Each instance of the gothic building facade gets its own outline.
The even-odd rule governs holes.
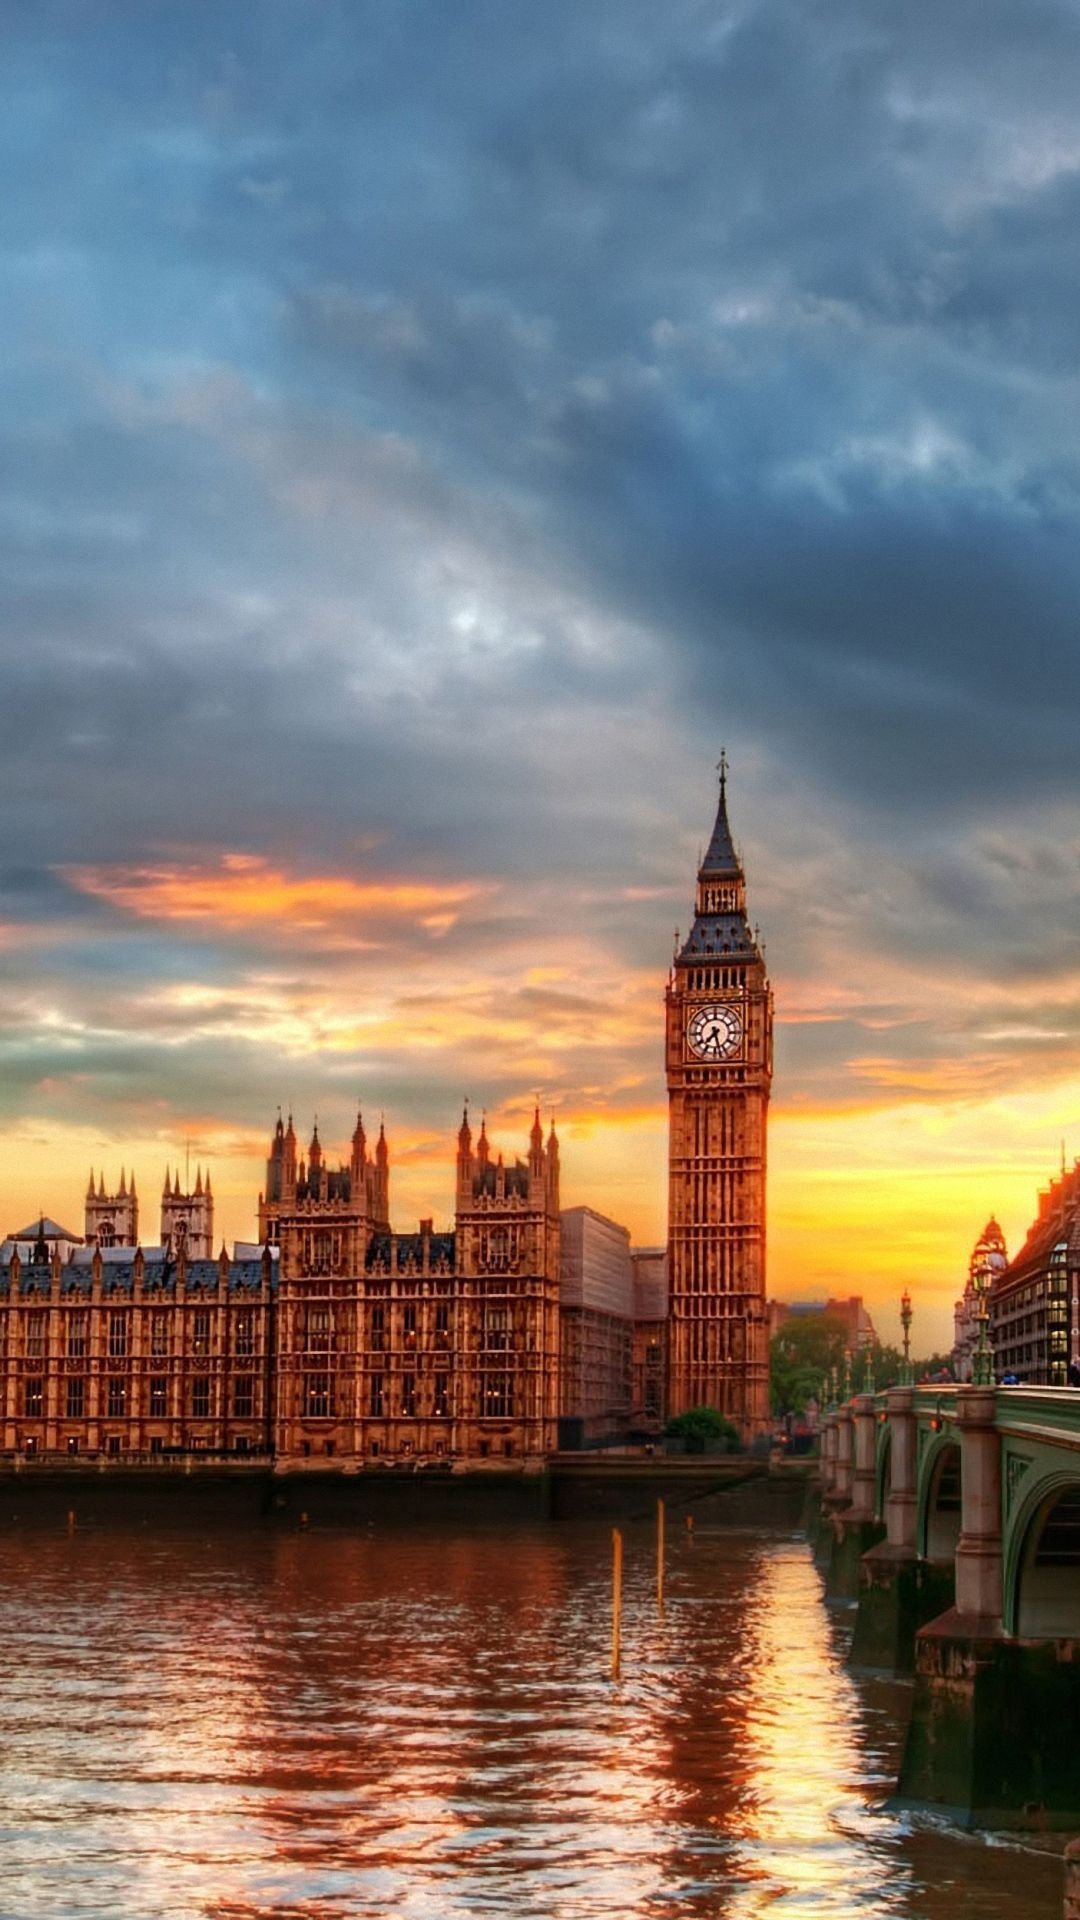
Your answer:
[[[391,1459],[541,1462],[559,1446],[660,1433],[666,1414],[706,1403],[722,1409],[748,1439],[764,1427],[769,1413],[764,1255],[766,1124],[772,1065],[772,1000],[761,950],[747,919],[744,874],[729,830],[723,769],[716,821],[698,876],[694,923],[672,966],[666,990],[666,1062],[670,1112],[668,1246],[632,1256],[627,1231],[586,1207],[561,1214],[559,1142],[536,1113],[523,1156],[505,1160],[463,1115],[453,1164],[453,1225],[401,1233],[391,1223],[389,1146],[382,1126],[371,1150],[359,1115],[344,1159],[331,1167],[316,1128],[301,1154],[291,1117],[274,1127],[258,1209],[258,1241],[214,1258],[211,1178],[198,1169],[193,1190],[165,1174],[159,1246],[142,1249],[134,1177],[111,1192],[92,1173],[85,1201],[85,1245],[24,1234],[0,1248],[0,1450],[18,1454],[167,1455],[202,1451],[263,1456],[283,1466],[372,1464]]]
[[[291,1120],[275,1130],[259,1212],[261,1237],[279,1252],[274,1452],[283,1461],[332,1456],[366,1459],[403,1456],[538,1459],[555,1449],[559,1414],[559,1152],[553,1127],[545,1141],[537,1112],[523,1160],[493,1155],[484,1124],[475,1140],[466,1112],[457,1139],[454,1228],[437,1233],[430,1218],[414,1233],[395,1233],[390,1224],[388,1147],[382,1127],[372,1156],[359,1117],[348,1164],[328,1167],[315,1129],[305,1160],[299,1159]]]
[[[668,1411],[676,1414],[702,1404],[719,1408],[747,1438],[766,1429],[769,1410],[768,1352],[765,1281],[766,1127],[772,1072],[773,1003],[762,951],[747,918],[745,876],[729,827],[726,800],[726,762],[721,762],[718,808],[710,842],[698,874],[693,925],[673,963],[667,988],[666,1064],[669,1099],[669,1256]]]

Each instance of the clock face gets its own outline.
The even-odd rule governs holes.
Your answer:
[[[698,1009],[690,1018],[687,1028],[687,1038],[690,1049],[697,1056],[706,1059],[727,1059],[737,1053],[742,1042],[743,1028],[741,1016],[737,1008],[730,1005],[710,1005]]]

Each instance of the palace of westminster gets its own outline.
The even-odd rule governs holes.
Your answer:
[[[397,1232],[391,1224],[389,1147],[382,1127],[372,1148],[359,1117],[344,1162],[330,1166],[316,1130],[302,1153],[290,1118],[274,1127],[258,1209],[258,1240],[214,1253],[211,1178],[165,1175],[159,1244],[142,1247],[135,1179],[111,1193],[91,1174],[81,1238],[44,1218],[0,1245],[0,1452],[24,1457],[133,1460],[198,1453],[353,1468],[388,1460],[540,1463],[555,1450],[659,1433],[667,1416],[704,1403],[721,1409],[748,1439],[765,1428],[769,1409],[764,1247],[766,1117],[771,1077],[772,1001],[762,954],[747,918],[744,875],[728,826],[723,764],[716,824],[698,874],[693,928],[672,963],[666,990],[665,1048],[670,1106],[668,1247],[632,1251],[627,1230],[587,1207],[561,1208],[559,1140],[536,1116],[522,1156],[506,1160],[464,1114],[456,1140],[453,1229]]]

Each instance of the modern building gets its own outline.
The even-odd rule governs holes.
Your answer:
[[[1010,1373],[1026,1384],[1066,1386],[1070,1361],[1080,1360],[1080,1159],[1068,1170],[1064,1169],[1038,1196],[1038,1211],[1020,1250],[995,1278],[990,1294],[990,1336],[997,1380]]]
[[[628,1230],[588,1207],[580,1206],[562,1212],[559,1313],[559,1434],[560,1448],[577,1448],[626,1438],[632,1419],[634,1323],[634,1277]]]
[[[667,1337],[669,1288],[667,1248],[632,1249],[633,1289],[633,1377],[631,1401],[631,1430],[653,1439],[663,1430],[666,1412]]]
[[[671,967],[666,998],[666,1067],[669,1098],[669,1247],[668,1410],[675,1415],[701,1403],[719,1408],[748,1438],[768,1428],[769,1394],[765,1280],[766,1125],[772,1072],[773,1003],[762,951],[747,918],[745,877],[729,826],[726,801],[726,761],[721,760],[718,808],[710,842],[698,874],[693,925]]]

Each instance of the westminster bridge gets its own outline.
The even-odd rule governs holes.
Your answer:
[[[900,1386],[857,1396],[825,1417],[821,1435],[821,1522],[817,1543],[830,1594],[859,1600],[851,1653],[854,1664],[914,1675],[912,1720],[899,1785],[900,1799],[938,1804],[974,1825],[1080,1825],[1080,1395],[1069,1390],[972,1386]]]

